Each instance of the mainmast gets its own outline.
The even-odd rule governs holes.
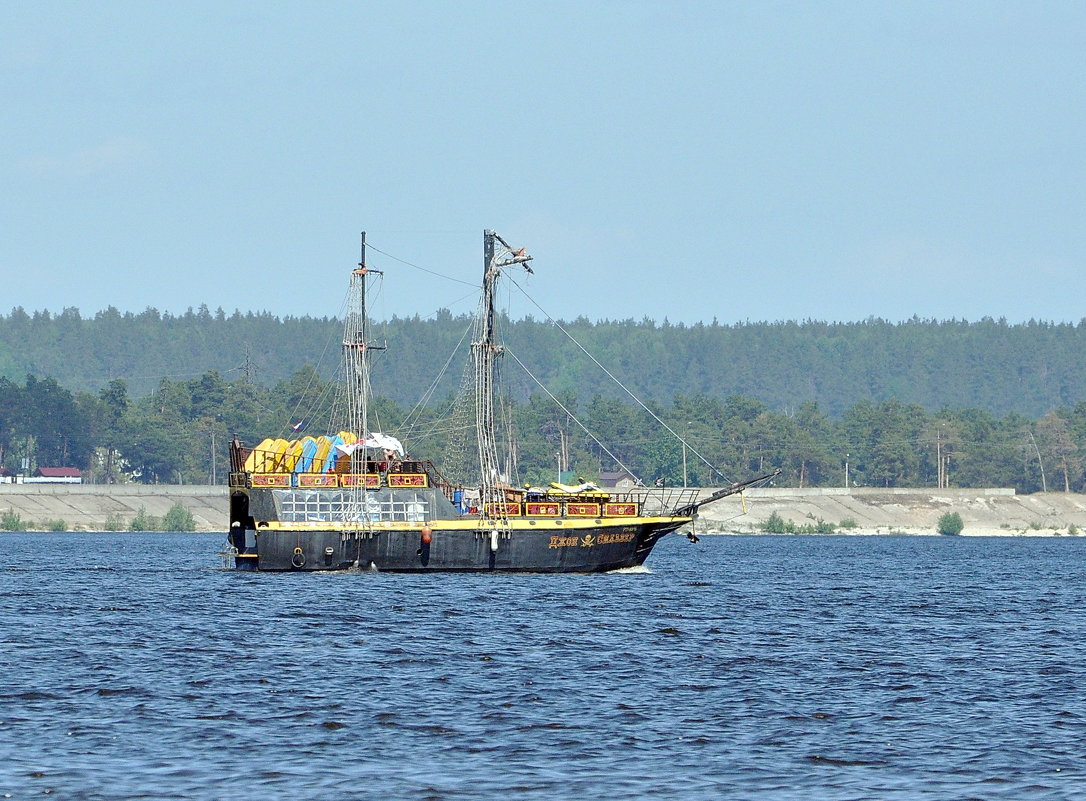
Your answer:
[[[496,400],[496,375],[498,360],[504,350],[495,337],[495,296],[496,284],[502,268],[521,263],[527,272],[533,272],[526,262],[532,261],[523,248],[515,250],[494,231],[484,230],[484,261],[483,294],[472,347],[475,367],[475,394],[477,439],[481,476],[480,512],[484,511],[488,502],[500,502],[504,500],[496,440],[495,408]]]
[[[343,342],[347,424],[361,439],[369,433],[368,404],[370,396],[369,351],[385,349],[369,341],[369,325],[367,309],[367,281],[371,275],[383,276],[383,272],[368,267],[366,263],[366,233],[361,233],[361,255],[357,268],[352,271],[348,295]]]

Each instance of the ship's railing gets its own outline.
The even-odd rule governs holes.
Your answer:
[[[665,487],[661,488],[636,488],[615,494],[621,500],[638,503],[642,510],[642,514],[647,516],[664,514],[670,511],[695,502],[703,492],[700,488],[678,487]]]
[[[504,503],[490,503],[481,511],[473,501],[462,502],[463,494],[451,499],[464,514],[477,514],[481,512],[488,517],[540,516],[545,517],[614,517],[667,515],[676,509],[696,502],[706,491],[696,488],[661,488],[614,491],[599,490],[570,493],[557,491],[530,491],[508,487]]]

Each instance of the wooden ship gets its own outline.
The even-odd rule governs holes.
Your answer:
[[[380,347],[371,341],[366,306],[367,282],[380,273],[366,266],[365,233],[360,263],[351,273],[343,340],[343,415],[335,433],[294,438],[269,438],[251,448],[234,438],[231,447],[229,534],[224,556],[238,570],[279,571],[377,570],[397,572],[464,571],[579,573],[617,570],[644,564],[659,539],[693,521],[699,507],[771,478],[772,474],[725,487],[699,500],[699,492],[688,488],[640,487],[608,492],[591,483],[553,484],[546,487],[512,487],[500,471],[496,430],[496,366],[504,351],[495,334],[495,291],[503,272],[516,266],[530,270],[525,249],[513,249],[493,230],[484,231],[484,268],[481,299],[471,344],[478,479],[470,484],[448,481],[432,460],[409,457],[398,437],[370,430],[370,355]]]

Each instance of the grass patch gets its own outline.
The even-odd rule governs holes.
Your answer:
[[[815,523],[797,524],[790,520],[786,520],[774,511],[767,520],[761,524],[762,532],[776,534],[833,534],[836,530],[836,526],[819,518]]]

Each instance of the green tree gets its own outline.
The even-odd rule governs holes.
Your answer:
[[[149,414],[145,408],[132,413],[121,449],[131,477],[142,483],[177,483],[184,475],[186,450],[181,422],[162,414]]]
[[[195,530],[195,522],[194,517],[190,511],[184,507],[182,503],[178,501],[168,510],[162,521],[162,530],[170,532],[191,532]]]
[[[964,523],[960,514],[956,512],[946,512],[938,518],[937,527],[938,532],[943,535],[956,535],[960,534],[964,527]]]
[[[215,417],[220,411],[224,404],[227,394],[227,386],[217,371],[211,370],[190,383],[189,393],[191,401],[190,414],[193,418],[206,417]]]
[[[104,461],[102,467],[102,482],[109,484],[117,483],[119,476],[117,463],[119,456],[119,448],[125,434],[126,419],[131,405],[128,395],[127,384],[123,379],[112,379],[100,392],[98,397],[100,402],[97,429],[99,442],[104,452]]]
[[[23,520],[19,514],[10,509],[0,513],[0,530],[15,532],[27,531],[27,523]]]
[[[799,406],[794,419],[796,430],[795,439],[790,447],[787,459],[795,473],[796,483],[799,487],[818,486],[827,481],[834,481],[838,477],[835,471],[836,463],[831,453],[841,453],[832,422],[823,414],[815,401],[806,401]]]
[[[616,471],[625,467],[629,469],[641,444],[641,436],[636,413],[631,405],[615,398],[606,398],[597,394],[588,405],[585,411],[584,418],[586,426],[595,436],[598,441],[589,446],[598,457],[599,464],[601,471]]]
[[[147,513],[145,507],[141,506],[132,520],[129,525],[129,531],[134,532],[142,532],[155,531],[159,530],[161,521],[156,517]]]
[[[61,387],[54,378],[38,379],[32,375],[27,375],[23,401],[26,405],[26,421],[28,432],[35,438],[36,446],[32,458],[37,466],[67,466],[72,465],[86,467],[93,452],[93,443],[91,439],[91,423],[78,407],[71,392]]]
[[[666,432],[660,432],[649,440],[643,448],[643,457],[639,460],[642,475],[650,477],[651,481],[644,482],[650,484],[661,479],[669,486],[682,486],[683,481],[682,460],[682,444]]]
[[[1078,483],[1081,478],[1083,463],[1080,453],[1080,447],[1074,442],[1069,421],[1065,416],[1052,410],[1035,423],[1036,438],[1043,456],[1062,476],[1063,491],[1071,492],[1072,482]]]
[[[15,444],[21,432],[26,430],[25,404],[23,398],[23,392],[22,387],[5,377],[0,377],[0,467],[16,468]]]
[[[855,484],[889,487],[916,485],[919,480],[919,448],[923,442],[922,432],[928,424],[926,412],[916,404],[903,404],[895,399],[876,404],[863,401],[848,410],[842,418],[845,446],[854,466]]]

